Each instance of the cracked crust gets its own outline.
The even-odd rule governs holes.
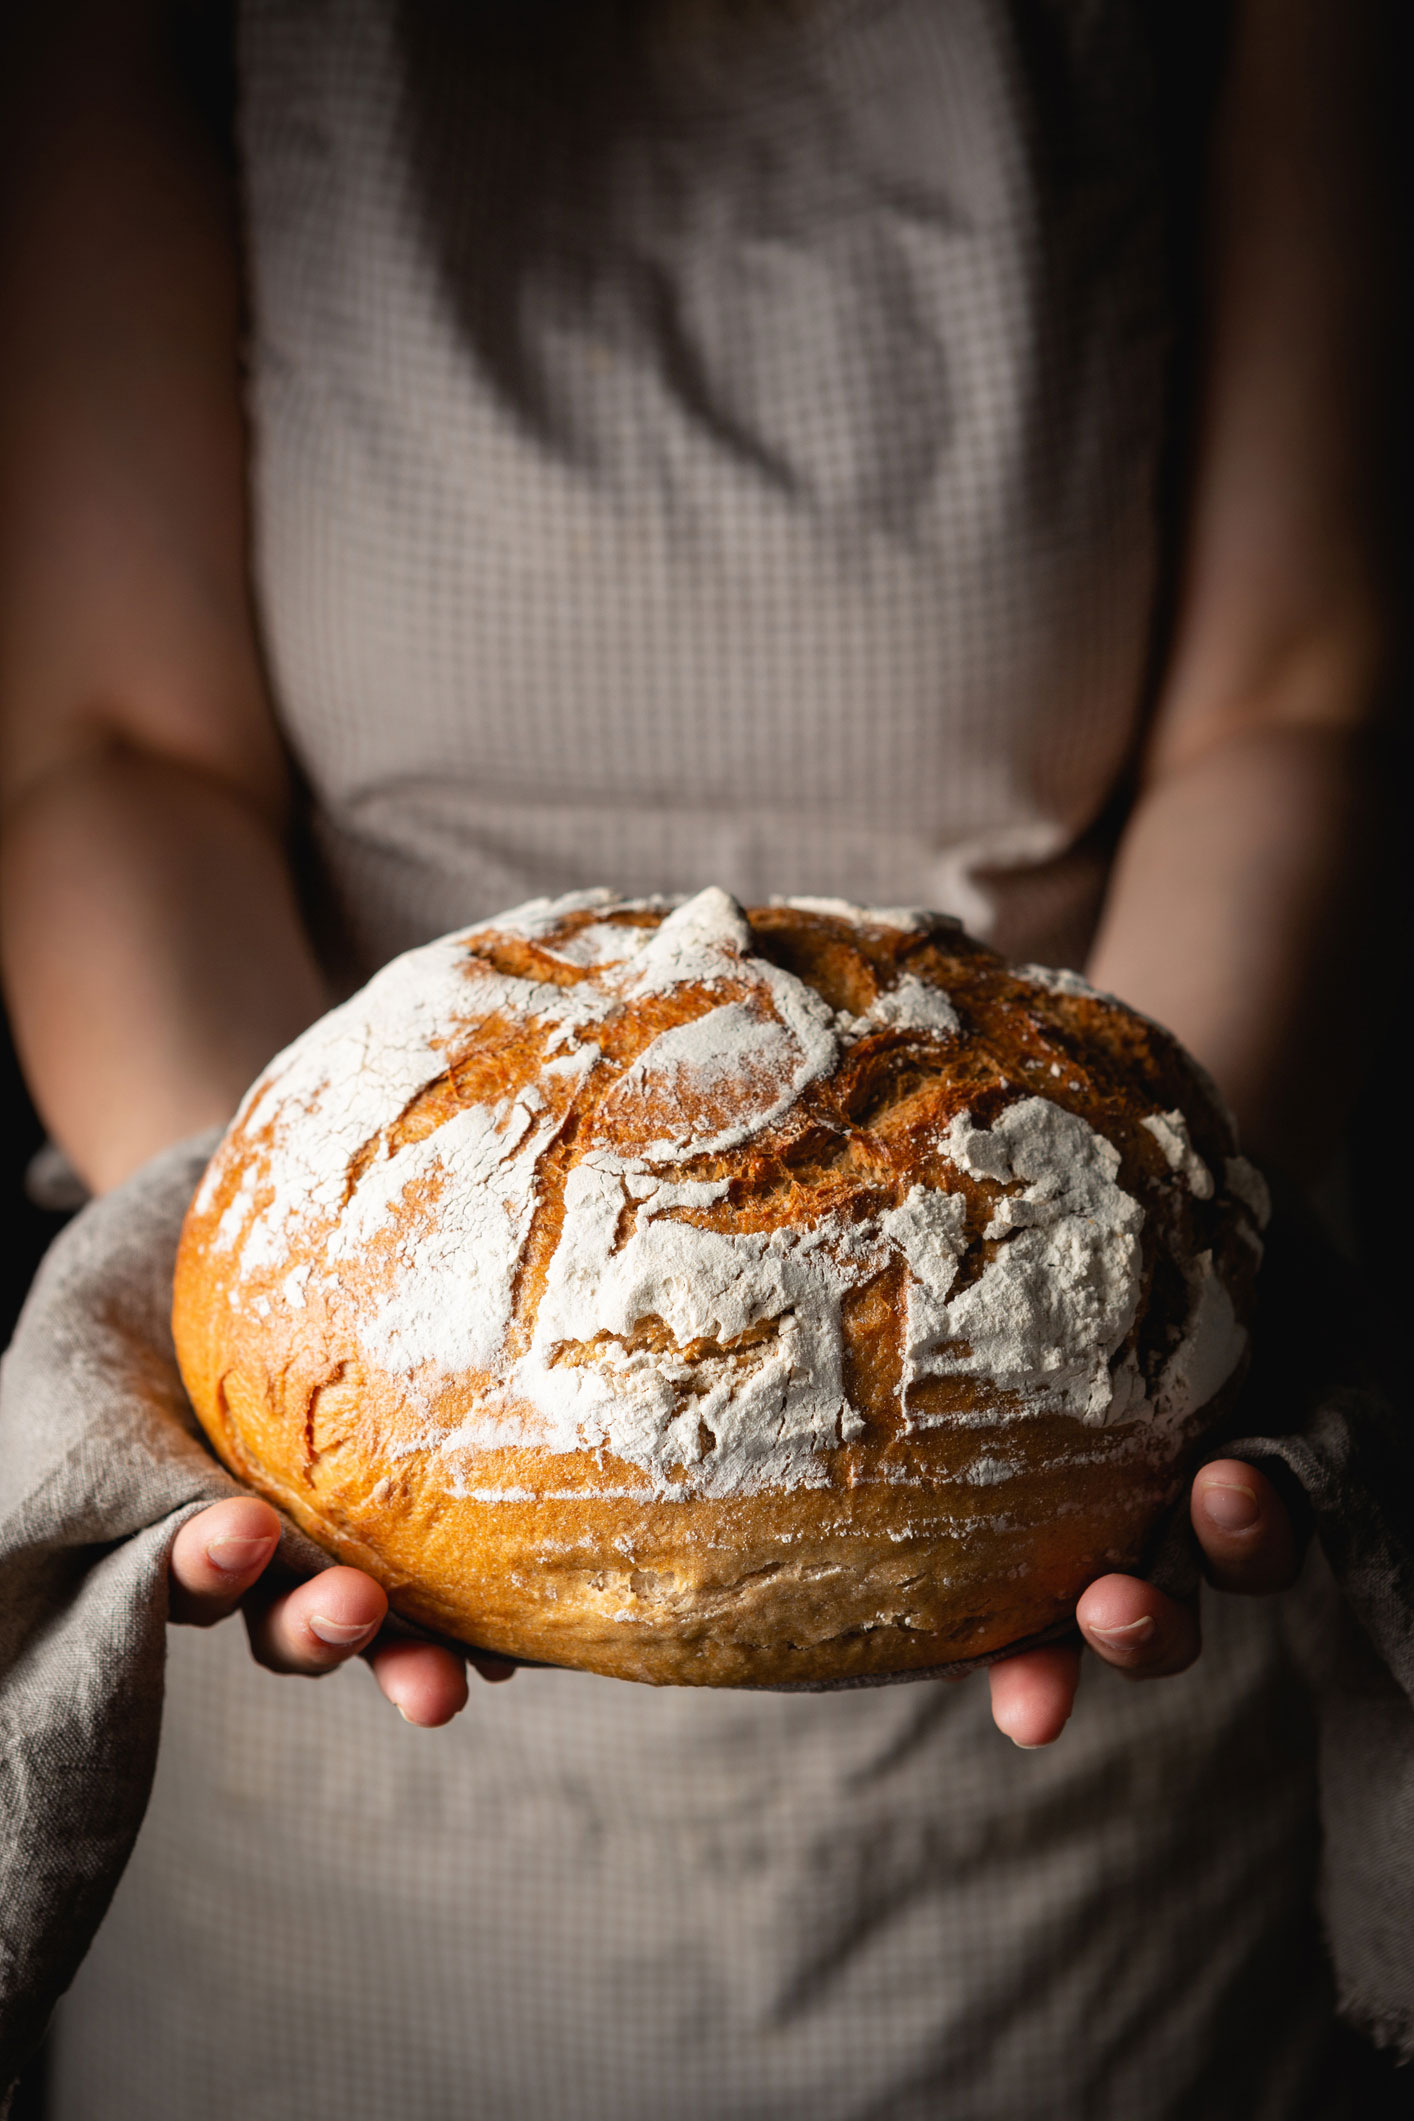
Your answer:
[[[229,1232],[249,1228],[276,1134],[300,1118],[254,1092],[217,1154],[182,1234],[173,1328],[192,1403],[222,1459],[336,1555],[378,1576],[399,1611],[438,1630],[511,1655],[654,1683],[773,1685],[908,1671],[981,1656],[1056,1624],[1098,1573],[1139,1563],[1203,1433],[1228,1410],[1242,1367],[1182,1418],[1085,1422],[972,1374],[904,1375],[908,1272],[899,1253],[864,1267],[840,1295],[843,1418],[805,1483],[704,1493],[700,1475],[719,1438],[699,1419],[697,1457],[657,1475],[607,1448],[538,1448],[533,1441],[488,1442],[487,1420],[530,1345],[564,1228],[566,1185],[587,1156],[636,1156],[684,1121],[651,1078],[629,1073],[649,1043],[732,1001],[759,1008],[758,987],[686,980],[601,1010],[590,1035],[599,1057],[578,1077],[547,1068],[558,1041],[538,1019],[508,1011],[449,1026],[425,1081],[348,1156],[341,1200],[292,1224],[294,1237],[243,1263]],[[1229,1121],[1172,1038],[1078,983],[1027,979],[953,926],[776,906],[749,912],[750,951],[821,996],[843,1028],[837,1062],[743,1144],[678,1158],[671,1171],[720,1195],[671,1212],[686,1227],[735,1235],[872,1229],[920,1187],[960,1198],[961,1234],[953,1296],[975,1285],[1013,1237],[997,1227],[999,1202],[1021,1190],[961,1167],[943,1140],[959,1116],[984,1129],[1025,1098],[1038,1096],[1083,1120],[1119,1152],[1118,1183],[1142,1208],[1138,1310],[1114,1361],[1152,1385],[1191,1317],[1193,1262],[1207,1254],[1239,1322],[1249,1314],[1258,1248],[1250,1210],[1221,1185],[1205,1200],[1181,1181],[1145,1116],[1182,1113],[1194,1151],[1218,1174],[1236,1151]],[[388,1224],[329,1273],[311,1272],[368,1173],[463,1113],[524,1092],[544,1101],[532,1214],[515,1260],[504,1346],[494,1366],[438,1378],[435,1391],[375,1358],[360,1324],[435,1237],[445,1206],[437,1180],[414,1178]],[[738,1333],[682,1336],[648,1310],[630,1323],[557,1342],[548,1365],[562,1373],[648,1363],[673,1380],[681,1408],[717,1403],[777,1346],[784,1320],[763,1317]],[[585,934],[658,927],[669,908],[608,903],[573,907],[531,936],[493,923],[461,940],[468,964],[572,994],[599,978]],[[907,975],[949,998],[956,1031],[869,1023],[869,1009]],[[615,1243],[626,1243],[633,1208],[627,1197]]]

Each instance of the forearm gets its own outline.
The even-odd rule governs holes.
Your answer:
[[[1269,723],[1238,733],[1163,773],[1141,796],[1122,842],[1089,970],[1093,980],[1171,1027],[1213,1074],[1236,1114],[1246,1145],[1279,1168],[1316,1175],[1339,1139],[1340,1114],[1358,1076],[1363,1026],[1361,995],[1370,924],[1372,795],[1365,738],[1350,730]]]
[[[252,1075],[325,1002],[283,857],[288,777],[252,621],[239,346],[241,278],[228,154],[189,80],[171,10],[159,0],[63,0],[27,15],[3,41],[9,209],[0,221],[0,590],[0,943],[18,1043],[43,1116],[91,1184],[109,1186],[162,1145],[229,1113]]]
[[[92,752],[35,784],[13,805],[0,840],[1,945],[16,1040],[44,1119],[87,1181],[99,1191],[112,1186],[165,1144],[229,1116],[243,1091],[271,1055],[328,1004],[323,983],[302,927],[278,832],[270,820],[215,776],[116,746]]]
[[[1141,793],[1121,847],[1091,969],[1095,980],[1172,1026],[1218,1079],[1253,1150],[1297,1177],[1314,1177],[1341,1137],[1342,1106],[1361,1070],[1362,990],[1367,991],[1378,792],[1368,765],[1378,704],[1389,692],[1393,630],[1386,467],[1390,463],[1392,342],[1386,290],[1397,281],[1399,250],[1389,208],[1396,191],[1384,84],[1390,65],[1388,10],[1373,0],[1241,0],[1214,137],[1203,278],[1203,361],[1169,656],[1142,765]]]

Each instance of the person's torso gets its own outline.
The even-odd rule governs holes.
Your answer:
[[[1101,865],[1085,840],[1133,749],[1150,630],[1165,337],[1162,211],[1139,5],[947,0],[564,1],[256,0],[244,10],[243,65],[259,595],[278,705],[315,795],[324,851],[363,972],[393,950],[534,893],[605,882],[631,892],[724,885],[748,901],[792,891],[941,906],[1018,952],[1073,958],[1092,918]]]

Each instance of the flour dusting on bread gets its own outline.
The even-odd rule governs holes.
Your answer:
[[[946,1184],[899,1186],[896,1200],[863,1214],[858,1201],[763,1231],[705,1227],[699,1212],[727,1197],[727,1179],[681,1179],[681,1167],[742,1149],[784,1119],[840,1054],[829,1005],[802,979],[756,952],[745,912],[721,890],[708,890],[638,926],[614,916],[645,911],[593,893],[529,905],[485,928],[409,953],[280,1057],[237,1122],[256,1150],[214,1242],[239,1248],[240,1281],[308,1247],[307,1269],[331,1295],[352,1284],[347,1268],[386,1241],[399,1266],[380,1291],[354,1300],[360,1350],[432,1404],[442,1381],[472,1370],[490,1376],[481,1431],[463,1419],[444,1441],[455,1452],[525,1443],[559,1453],[600,1448],[644,1470],[661,1493],[728,1495],[830,1479],[827,1452],[861,1427],[843,1384],[842,1306],[848,1291],[898,1259],[905,1265],[903,1420],[921,1429],[948,1421],[946,1406],[909,1404],[919,1381],[969,1377],[991,1385],[1010,1417],[1058,1411],[1085,1421],[1185,1418],[1195,1389],[1210,1397],[1241,1358],[1243,1339],[1208,1278],[1194,1272],[1192,1314],[1152,1396],[1117,1384],[1111,1369],[1134,1324],[1142,1289],[1141,1204],[1118,1183],[1119,1151],[1084,1118],[1040,1094],[1019,1098],[986,1127],[957,1112],[932,1145]],[[388,1134],[454,1051],[493,1020],[542,1035],[545,1059],[518,1093],[460,1107],[433,1131],[399,1143]],[[541,1192],[543,1159],[589,1095],[594,1129],[615,1145],[588,1148],[564,1179],[559,1235],[526,1345],[514,1346],[515,1294]],[[952,1044],[963,1027],[948,993],[908,970],[849,1022],[852,1035],[919,1032]],[[621,1068],[607,1061],[595,1036],[610,1016],[694,989],[697,1011],[665,1025]],[[494,970],[472,952],[479,937],[521,937],[579,975],[563,984]],[[962,1194],[946,1188],[948,1167],[996,1197],[981,1236],[994,1255],[964,1288],[952,1287],[968,1243]],[[1166,1161],[1200,1197],[1213,1187],[1179,1110],[1143,1116]],[[1081,982],[1046,977],[1063,994],[1089,994]],[[370,1141],[384,1145],[353,1174]]]
[[[706,1583],[735,1582],[733,1612],[832,1613],[839,1656],[864,1669],[937,1629],[949,1598],[973,1632],[1004,1622],[971,1612],[955,1554],[1008,1551],[1048,1492],[1046,1540],[1095,1540],[1106,1512],[1128,1526],[1168,1492],[1183,1449],[1240,1376],[1265,1199],[1200,1074],[1166,1036],[1071,974],[1011,967],[937,915],[802,899],[751,911],[711,888],[682,901],[583,892],[528,904],[403,956],[281,1054],[246,1099],[194,1202],[184,1253],[207,1353],[193,1399],[241,1469],[351,1552],[391,1555],[414,1518],[424,1542],[485,1511],[536,1513],[540,1578],[515,1577],[522,1608],[651,1631],[671,1606],[703,1672],[747,1669],[748,1650],[694,1637]],[[594,1545],[576,1494],[624,1513],[597,1566],[570,1560]],[[777,1527],[760,1550],[737,1528],[691,1511],[752,1505]],[[793,1669],[824,1651],[760,1650],[760,1669]],[[592,1668],[644,1672],[606,1649]],[[483,1585],[480,1639],[495,1635]]]

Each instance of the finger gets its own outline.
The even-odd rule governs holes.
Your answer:
[[[1080,1660],[1078,1650],[1068,1644],[1025,1652],[992,1665],[988,1673],[993,1717],[998,1729],[1022,1749],[1034,1749],[1054,1742],[1070,1717],[1078,1682]]]
[[[274,1555],[280,1538],[280,1521],[272,1505],[250,1496],[217,1503],[189,1518],[179,1529],[170,1555],[170,1619],[177,1624],[208,1626],[227,1616],[256,1582]]]
[[[392,1639],[376,1648],[369,1659],[380,1689],[406,1721],[419,1727],[434,1728],[446,1724],[467,1705],[469,1691],[465,1661],[446,1648],[405,1639]]]
[[[1265,1593],[1287,1588],[1295,1579],[1299,1563],[1298,1544],[1288,1511],[1271,1482],[1259,1471],[1239,1460],[1217,1461],[1202,1468],[1193,1481],[1190,1516],[1213,1582],[1223,1589],[1248,1593]]]
[[[1076,1618],[1087,1645],[1107,1664],[1135,1679],[1168,1676],[1184,1670],[1194,1661],[1202,1644],[1196,1611],[1149,1584],[1129,1576],[1113,1574],[1093,1582],[1078,1603]]]
[[[248,1602],[246,1615],[252,1650],[258,1662],[274,1671],[318,1676],[337,1668],[369,1646],[386,1616],[388,1602],[383,1588],[361,1570],[338,1565],[269,1601]]]

